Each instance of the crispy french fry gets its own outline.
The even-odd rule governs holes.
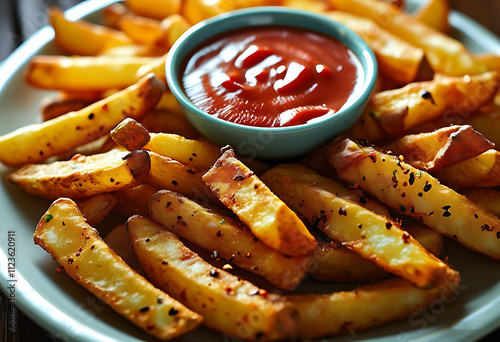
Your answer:
[[[167,190],[163,190],[157,193],[150,202],[150,212],[151,218],[160,223],[180,237],[196,245],[209,252],[216,251],[218,256],[242,268],[261,276],[282,290],[289,291],[297,287],[306,274],[310,264],[309,257],[305,256],[288,257],[273,249],[259,240],[241,223],[213,210],[208,209],[181,195]]]
[[[190,139],[187,139],[180,135],[165,133],[150,133],[150,140],[143,148],[159,154],[176,160],[186,165],[194,167],[200,170],[208,170],[217,160],[220,156],[220,148],[209,142]]]
[[[366,109],[350,130],[350,134],[354,137],[374,141],[389,137],[399,137],[414,127],[430,120],[438,119],[442,116],[464,115],[472,113],[485,105],[490,103],[498,90],[500,80],[496,72],[489,72],[480,75],[460,77],[452,77],[442,76],[431,81],[411,83],[402,88],[384,91],[373,95]]]
[[[460,281],[460,275],[456,271],[449,269],[444,282],[440,285],[431,289],[420,289],[415,287],[409,282],[403,279],[394,278],[359,287],[351,291],[336,292],[331,294],[291,295],[286,297],[298,308],[300,319],[299,334],[302,338],[315,339],[324,336],[357,331],[416,314],[427,306],[436,303],[446,303],[448,299],[454,297]]]
[[[120,146],[130,151],[143,148],[150,140],[150,135],[146,128],[132,118],[125,119],[113,129],[110,133],[111,138]]]
[[[151,159],[151,169],[145,181],[147,183],[158,188],[170,190],[178,192],[188,197],[205,196],[210,193],[209,189],[202,179],[203,173],[197,169],[186,165],[180,162],[153,152],[149,152]],[[215,197],[211,196],[206,198],[212,199]]]
[[[294,212],[267,187],[252,171],[236,158],[233,149],[226,149],[210,170],[203,176],[203,180],[207,183],[212,191],[226,207],[230,208],[253,233],[258,238],[271,247],[287,255],[298,255],[310,252],[316,247],[316,241]]]
[[[471,200],[473,202],[479,205],[495,216],[500,218],[500,192],[489,188],[469,188],[461,190],[461,193]]]
[[[424,57],[424,51],[421,49],[410,44],[382,28],[372,20],[347,13],[339,11],[332,11],[324,14],[332,19],[345,25],[359,35],[372,49],[376,55],[379,67],[384,74],[397,81],[403,83],[409,83],[416,79]]]
[[[383,28],[412,44],[423,49],[430,64],[435,72],[455,76],[462,76],[470,74],[479,74],[487,71],[487,67],[483,64],[476,61],[471,54],[461,42],[426,25],[401,9],[386,3],[376,0],[330,0],[330,2],[336,9],[372,19]]]
[[[69,199],[61,198],[54,202],[38,223],[34,236],[34,241],[52,256],[76,282],[108,304],[115,311],[148,333],[161,339],[170,339],[192,330],[201,323],[202,318],[152,285],[145,279],[134,271],[104,243],[96,230],[86,223],[76,204]]]
[[[111,56],[85,57],[45,56],[34,56],[30,62],[28,70],[25,77],[26,82],[31,85],[38,88],[67,91],[104,91],[115,88],[120,89],[127,87],[137,82],[137,73],[139,69],[155,60],[153,57],[115,57]]]
[[[442,184],[428,173],[414,168],[397,157],[383,153],[370,146],[349,139],[345,139],[332,146],[329,151],[329,159],[341,178],[347,181],[358,183],[360,188],[395,210],[418,219],[427,226],[458,241],[465,246],[471,249],[487,255],[496,260],[500,260],[500,220],[455,191]]]
[[[132,44],[132,41],[123,32],[110,28],[83,21],[70,21],[65,18],[63,12],[56,8],[49,9],[49,21],[55,32],[55,41],[57,45],[69,54],[85,56],[94,56],[104,49],[116,46]]]
[[[368,259],[373,261],[385,270],[403,277],[419,287],[431,287],[436,286],[442,282],[449,266],[431,254],[424,248],[407,232],[402,229],[398,223],[388,218],[377,214],[349,200],[343,199],[343,194],[348,191],[339,183],[323,177],[298,164],[281,164],[266,172],[262,177],[263,181],[286,203],[313,226],[318,228],[331,238]]]
[[[89,225],[94,226],[101,222],[113,209],[117,201],[116,197],[109,193],[101,193],[94,196],[87,198],[76,200],[79,209]]]
[[[165,87],[153,75],[148,75],[126,89],[76,112],[71,112],[49,121],[43,123],[26,126],[0,137],[0,161],[6,165],[12,166],[40,162],[50,157],[59,155],[74,148],[85,144],[107,134],[120,122],[127,117],[137,119],[141,117],[157,103]]]
[[[491,149],[475,157],[466,160],[452,166],[440,169],[432,172],[434,176],[438,178],[443,183],[455,189],[458,189],[470,187],[495,187],[500,186],[500,151]]]
[[[34,195],[52,199],[62,197],[79,198],[93,196],[103,192],[110,192],[139,185],[148,173],[151,165],[149,153],[141,149],[133,152],[113,150],[106,153],[88,156],[76,155],[70,160],[45,164],[28,164],[12,173],[8,177],[10,181],[18,186],[27,193]]]
[[[141,0],[125,0],[126,7],[130,9],[138,15],[159,20],[161,20],[167,17],[172,14],[179,13],[181,6],[181,0],[151,0],[147,1]]]
[[[448,34],[450,30],[450,26],[448,18],[451,10],[449,0],[430,0],[418,8],[414,15],[417,20],[443,33]]]
[[[151,281],[163,289],[186,306],[199,313],[204,317],[204,324],[213,329],[244,340],[285,340],[295,336],[295,330],[298,323],[295,309],[279,296],[271,294],[236,276],[210,265],[189,249],[171,232],[165,229],[158,223],[135,215],[127,221],[128,232],[130,240],[138,259]]]
[[[117,191],[111,193],[117,198],[117,202],[113,210],[122,214],[127,217],[135,215],[140,215],[146,217],[150,217],[149,210],[149,203],[154,194],[159,190],[158,188],[144,183],[135,187]]]
[[[397,155],[402,155],[409,164],[419,169],[427,171],[432,171],[451,166],[478,155],[496,146],[467,124],[461,126],[448,126],[429,133],[424,133],[407,135],[389,144],[383,146],[384,149],[392,152]]]

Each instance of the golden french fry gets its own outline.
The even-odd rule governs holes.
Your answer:
[[[205,325],[216,330],[244,340],[284,340],[295,337],[295,331],[298,323],[295,309],[279,296],[271,294],[242,279],[227,272],[222,269],[215,268],[189,249],[171,232],[165,229],[158,223],[135,215],[127,221],[127,226],[130,240],[139,261],[150,280],[185,305],[203,316]]]
[[[382,202],[401,213],[414,217],[430,228],[435,230],[458,241],[465,246],[471,249],[487,255],[496,260],[500,260],[500,219],[489,213],[452,189],[442,184],[427,172],[416,169],[399,158],[381,152],[361,142],[356,142],[349,139],[344,139],[331,147],[329,151],[329,160],[341,178],[347,181],[358,183],[360,188],[366,192],[376,197]]]
[[[339,11],[332,11],[324,14],[332,19],[345,25],[359,35],[372,49],[376,55],[380,71],[390,78],[402,83],[409,83],[416,79],[424,57],[424,51],[420,48],[414,46],[385,30],[372,20],[347,13]]]
[[[167,56],[167,54],[163,55],[163,56],[156,58],[152,61],[151,62],[144,65],[137,70],[136,74],[136,78],[139,78],[150,73],[152,73],[166,84],[165,64]]]
[[[419,169],[427,171],[433,171],[448,167],[477,156],[486,151],[496,146],[467,124],[461,126],[448,126],[429,133],[424,133],[407,135],[393,142],[383,146],[384,149],[392,152],[397,155],[402,155],[407,163]]]
[[[105,192],[109,192],[136,186],[141,183],[150,170],[151,164],[149,154],[146,150],[137,150],[132,152],[112,150],[106,153],[88,156],[76,155],[69,161],[63,161],[46,164],[28,164],[10,174],[8,178],[12,182],[28,193],[34,195],[52,199],[62,197],[79,198],[93,196]]]
[[[30,85],[38,88],[67,91],[104,91],[115,88],[120,89],[127,87],[137,82],[137,73],[139,69],[155,60],[153,57],[119,57],[109,56],[87,57],[43,56],[34,56],[30,62],[28,70],[25,77],[25,81]]]
[[[117,201],[116,197],[109,193],[101,193],[94,196],[76,201],[79,209],[89,225],[94,226],[101,222],[113,209]]]
[[[47,158],[61,154],[74,148],[95,140],[107,134],[120,122],[127,117],[138,119],[155,106],[164,90],[164,85],[153,76],[149,74],[133,85],[113,95],[76,112],[71,112],[43,123],[26,126],[0,137],[0,161],[6,165],[12,166],[40,162]]]
[[[373,261],[385,270],[403,277],[419,287],[431,287],[439,285],[443,280],[449,267],[422,247],[408,232],[404,231],[396,221],[381,215],[377,214],[354,202],[344,198],[346,192],[350,198],[349,191],[342,184],[323,177],[298,164],[280,164],[265,173],[262,177],[263,181],[286,203],[313,226],[318,228],[328,236],[364,257]]]
[[[130,44],[133,42],[123,32],[110,28],[94,24],[80,20],[78,21],[69,21],[64,17],[64,13],[60,10],[52,7],[49,11],[49,21],[55,32],[55,43],[68,54],[86,56],[92,56],[96,55],[103,50],[110,47]]]
[[[491,149],[475,157],[466,160],[452,166],[440,169],[433,172],[433,175],[439,179],[441,183],[445,184],[455,189],[458,189],[472,187],[495,187],[500,186],[500,152],[493,149]]]
[[[34,241],[52,256],[76,282],[105,302],[115,311],[148,333],[161,339],[170,339],[192,330],[201,323],[202,319],[199,315],[190,310],[155,287],[134,271],[117,255],[103,241],[96,230],[86,223],[76,204],[69,199],[61,198],[54,202],[38,223],[34,236]]]
[[[118,28],[128,36],[134,43],[144,45],[152,45],[158,38],[162,33],[160,26],[161,22],[157,20],[130,14],[126,14],[121,16],[118,22]]]
[[[451,10],[449,0],[430,0],[418,8],[414,15],[417,20],[421,22],[426,24],[426,25],[446,34],[448,34],[450,30],[450,26],[448,18]]]
[[[126,7],[130,9],[138,15],[153,19],[162,20],[172,14],[179,13],[181,6],[181,0],[151,0],[147,1],[141,0],[125,0]]]
[[[287,255],[299,255],[311,252],[316,247],[316,241],[294,212],[265,185],[252,171],[236,158],[233,149],[226,149],[210,170],[203,176],[203,180],[207,183],[212,191],[223,204],[234,212],[244,224],[248,226],[254,235],[269,246]]]
[[[241,223],[213,210],[208,209],[181,195],[167,190],[162,190],[155,195],[150,203],[150,212],[151,218],[158,222],[181,238],[194,244],[211,253],[215,251],[218,256],[233,264],[257,274],[283,290],[290,291],[297,287],[306,274],[310,264],[309,257],[305,256],[288,257],[273,249],[259,240]]]

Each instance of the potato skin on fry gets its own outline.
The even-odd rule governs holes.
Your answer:
[[[148,75],[126,89],[76,112],[71,112],[43,123],[26,126],[0,137],[0,160],[4,165],[15,166],[31,163],[40,162],[50,157],[59,155],[74,148],[85,144],[107,134],[119,123],[124,119],[128,117],[136,119],[141,117],[149,110],[154,107],[161,97],[164,90],[164,85],[152,75]]]
[[[77,155],[69,161],[56,162],[49,164],[29,164],[14,172],[9,175],[9,180],[28,193],[34,195],[52,199],[62,197],[79,198],[93,196],[103,192],[109,192],[133,187],[141,183],[150,170],[150,160],[149,153],[144,150],[137,150],[132,152],[112,150],[106,153],[88,156]]]
[[[60,198],[54,202],[38,223],[34,236],[34,241],[49,253],[65,270],[76,282],[108,304],[114,310],[150,334],[162,339],[170,339],[193,329],[202,322],[202,318],[152,285],[145,279],[134,271],[118,256],[113,252],[99,236],[98,232],[87,223],[74,202],[66,198]]]
[[[344,139],[331,147],[328,153],[330,162],[342,179],[359,184],[359,187],[390,207],[404,214],[414,217],[429,227],[444,235],[451,237],[467,247],[487,255],[496,260],[500,260],[500,219],[489,213],[452,189],[444,185],[425,171],[418,170],[396,157],[381,152],[363,142],[358,142],[348,139]]]
[[[230,208],[253,233],[258,238],[271,247],[287,255],[298,255],[311,252],[316,247],[316,241],[294,212],[265,185],[252,171],[236,158],[233,149],[225,149],[223,154],[209,171],[203,176],[203,180],[207,183],[212,191],[226,207]]]
[[[261,341],[284,340],[295,337],[295,333],[298,322],[295,308],[291,306],[281,297],[263,290],[248,282],[221,269],[216,268],[206,262],[199,256],[184,245],[175,234],[165,229],[157,222],[138,216],[133,216],[127,222],[129,237],[138,259],[147,275],[152,282],[188,307],[204,316],[204,324],[211,328],[243,340],[257,340]]]

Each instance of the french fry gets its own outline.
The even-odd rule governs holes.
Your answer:
[[[34,56],[30,62],[28,70],[25,77],[25,81],[32,86],[37,88],[46,89],[68,91],[104,91],[115,88],[120,89],[127,87],[137,82],[137,73],[140,68],[156,59],[152,57],[115,57],[111,56],[85,57],[45,56]]]
[[[287,255],[298,255],[310,252],[316,247],[316,241],[294,212],[281,200],[249,169],[240,161],[236,158],[233,149],[226,149],[210,170],[203,176],[203,180],[207,183],[212,191],[223,204],[234,212],[244,224],[248,226],[254,235],[269,246]]]
[[[147,1],[139,0],[125,0],[126,7],[141,16],[158,20],[162,20],[172,14],[179,13],[181,6],[181,0],[151,0]]]
[[[198,196],[202,196],[211,195],[207,185],[203,182],[202,177],[203,173],[197,169],[186,165],[180,162],[153,152],[149,152],[151,159],[151,169],[145,180],[146,183],[161,189],[165,189],[178,192],[190,198]],[[213,195],[205,198],[212,200],[215,199]]]
[[[165,133],[150,133],[150,140],[143,148],[159,154],[176,160],[186,165],[202,170],[208,170],[217,160],[220,156],[220,148],[209,142],[190,139],[187,139],[180,135]]]
[[[125,119],[113,129],[110,133],[111,138],[120,146],[130,151],[143,148],[150,140],[150,135],[146,128],[136,121],[130,118]]]
[[[74,148],[85,144],[107,134],[120,122],[127,117],[138,119],[155,106],[164,90],[164,85],[151,75],[147,75],[133,85],[113,95],[76,112],[71,112],[49,121],[39,124],[31,124],[0,137],[0,161],[6,165],[12,166],[40,162],[50,157],[59,155]]]
[[[329,10],[329,5],[326,1],[320,0],[283,0],[281,5],[287,7],[291,7],[310,11],[322,14]]]
[[[93,196],[105,192],[109,192],[128,188],[139,185],[151,169],[149,153],[143,150],[137,150],[132,152],[113,150],[106,153],[88,156],[76,155],[69,161],[63,161],[46,164],[28,164],[10,174],[8,179],[26,192],[32,195],[53,199],[61,197],[79,198]]]
[[[472,187],[495,187],[500,186],[500,151],[491,149],[475,157],[471,158],[449,167],[434,171],[433,175],[439,179],[441,183],[445,184],[455,189],[458,189]]]
[[[418,287],[431,287],[439,285],[443,280],[449,267],[422,247],[410,234],[402,229],[398,223],[384,216],[379,215],[349,200],[344,199],[342,195],[346,190],[342,184],[323,177],[298,164],[281,164],[266,172],[262,177],[263,181],[286,203],[313,226],[318,228],[328,236],[364,257],[373,261],[385,270],[407,279]]]
[[[135,253],[130,243],[127,231],[126,224],[121,224],[112,229],[103,239],[104,241],[111,249],[114,252],[131,268],[140,275],[145,276],[145,274],[140,264],[135,255]]]
[[[370,19],[356,16],[345,12],[337,11],[326,12],[325,15],[335,21],[342,23],[355,32],[371,47],[377,57],[378,65],[382,73],[399,82],[404,83],[409,83],[416,79],[424,57],[424,51],[410,44],[387,31]]]
[[[73,55],[90,56],[94,56],[104,49],[116,46],[132,44],[132,42],[125,33],[114,29],[90,23],[82,20],[76,21],[70,21],[65,18],[63,12],[56,8],[49,9],[49,21],[55,32],[55,41],[57,45],[67,53]]]
[[[61,198],[54,202],[43,216],[37,226],[34,236],[34,241],[52,256],[76,282],[105,302],[115,311],[148,333],[161,339],[170,339],[192,330],[201,323],[202,318],[152,285],[145,279],[134,271],[104,243],[96,230],[86,223],[76,204],[69,199]]]
[[[373,20],[383,28],[412,44],[423,49],[429,62],[436,73],[440,73],[452,76],[462,76],[470,74],[479,74],[488,71],[486,66],[476,61],[471,54],[461,42],[428,26],[405,12],[401,9],[386,3],[376,0],[329,0],[335,9],[351,13],[360,16],[369,18]]]
[[[114,211],[122,214],[127,217],[135,215],[140,215],[145,217],[149,217],[149,203],[154,194],[159,190],[159,188],[143,183],[135,187],[116,191],[112,193],[117,199],[117,203],[115,204]]]
[[[109,193],[101,193],[94,196],[87,198],[76,200],[79,209],[89,225],[94,226],[101,222],[113,209],[117,201],[116,197]]]
[[[445,34],[449,34],[450,28],[449,20],[448,18],[451,10],[449,0],[430,0],[418,8],[414,15],[417,20]]]
[[[135,14],[122,3],[117,2],[105,7],[102,11],[103,13],[103,22],[104,26],[116,29],[118,29],[118,24],[121,17],[127,14],[131,15]]]
[[[361,116],[351,128],[349,134],[356,138],[361,138],[372,142],[389,137],[399,137],[414,127],[428,121],[433,120],[445,115],[449,117],[473,113],[483,106],[490,103],[498,90],[500,80],[496,72],[489,72],[480,75],[460,77],[453,77],[441,76],[431,81],[410,83],[402,88],[380,92],[372,96],[367,107]]]
[[[288,257],[273,249],[259,240],[245,227],[241,223],[213,210],[208,209],[181,195],[167,190],[162,190],[155,195],[150,203],[150,212],[151,218],[160,223],[179,237],[188,241],[209,252],[215,251],[218,256],[233,264],[257,274],[283,290],[290,291],[297,287],[306,274],[310,264],[309,257],[305,256]]]
[[[471,249],[487,255],[496,260],[500,260],[500,220],[455,191],[442,184],[428,173],[414,168],[397,157],[383,153],[370,146],[348,139],[344,139],[331,147],[328,154],[330,162],[341,178],[349,182],[355,182],[366,192],[376,197],[382,202],[401,213],[414,217],[427,226],[446,236],[452,237],[463,245]]]
[[[191,27],[191,26],[183,16],[179,14],[173,14],[163,20],[160,25],[160,33],[155,41],[155,45],[163,48],[170,49],[178,38],[186,31]]]
[[[155,59],[149,63],[144,65],[138,69],[136,74],[136,78],[140,78],[147,74],[152,73],[166,84],[165,64],[167,56],[167,54],[164,55]]]
[[[449,269],[444,282],[438,286],[430,289],[420,289],[415,287],[409,282],[403,279],[394,278],[359,287],[351,291],[336,292],[331,294],[290,295],[286,298],[297,307],[300,316],[299,335],[306,339],[315,339],[325,336],[335,335],[341,333],[350,333],[414,315],[428,306],[437,303],[443,304],[455,296],[460,280],[460,275],[456,271]]]
[[[461,193],[471,200],[473,202],[479,205],[495,216],[500,218],[500,192],[489,188],[469,188],[461,190]]]
[[[467,124],[461,126],[448,126],[429,133],[424,133],[407,135],[389,144],[382,146],[386,150],[391,151],[395,154],[404,156],[406,162],[418,169],[429,171],[433,171],[452,166],[468,159],[479,155],[496,146]]]
[[[60,93],[57,93],[46,96],[41,102],[40,105],[40,110],[42,121],[47,121],[72,111],[77,111],[82,109],[90,105],[95,101],[79,98],[69,99],[65,98],[65,96]]]
[[[139,121],[149,132],[155,133],[166,132],[183,136],[189,139],[198,139],[202,138],[201,134],[191,125],[183,115],[180,115],[171,111],[166,111],[162,109],[155,109],[143,116]]]
[[[119,29],[127,35],[134,43],[142,45],[152,45],[158,38],[162,33],[160,26],[161,22],[157,20],[139,16],[135,15],[126,14],[121,16],[117,24]]]
[[[295,331],[298,323],[295,309],[279,296],[271,294],[240,278],[207,263],[184,245],[173,233],[165,229],[158,223],[135,215],[126,222],[130,240],[139,261],[150,280],[185,305],[203,316],[205,325],[216,330],[244,340],[257,340],[261,341],[276,340],[285,340],[295,336]]]

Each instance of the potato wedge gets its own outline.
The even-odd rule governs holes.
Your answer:
[[[116,197],[109,193],[101,193],[94,196],[87,198],[76,200],[79,209],[89,225],[94,226],[103,220],[113,209],[117,201]]]
[[[397,155],[402,155],[407,163],[419,169],[427,171],[433,171],[452,166],[468,159],[479,155],[495,146],[493,143],[486,139],[469,125],[456,125],[442,128],[429,133],[424,133],[407,135],[389,144],[383,146],[384,149],[392,152]]]
[[[64,13],[60,10],[56,8],[51,8],[48,13],[49,21],[55,32],[55,43],[68,54],[86,56],[94,56],[104,49],[116,46],[132,44],[132,41],[128,38],[126,34],[118,30],[90,23],[82,20],[76,21],[70,21],[64,17]]]
[[[96,230],[86,223],[76,204],[69,199],[61,198],[54,202],[43,216],[37,226],[34,236],[34,241],[52,256],[76,282],[108,304],[111,308],[148,333],[161,339],[171,339],[195,328],[202,321],[201,317],[153,286],[145,279],[134,271],[104,243]]]
[[[466,160],[452,166],[448,167],[432,172],[432,174],[436,177],[443,183],[455,189],[458,189],[472,187],[495,187],[500,186],[500,151],[491,149],[475,157]]]
[[[126,7],[141,16],[154,19],[161,20],[167,17],[172,14],[179,13],[181,6],[181,0],[151,0],[147,1],[141,0],[125,0]]]
[[[299,335],[305,339],[316,339],[321,337],[343,333],[353,333],[357,331],[407,317],[417,317],[419,312],[425,310],[427,306],[438,303],[442,305],[462,292],[459,288],[460,276],[458,272],[449,269],[444,282],[438,286],[430,289],[420,289],[415,287],[409,282],[403,279],[394,278],[359,287],[351,291],[336,292],[331,294],[291,295],[286,298],[298,308],[300,318]]]
[[[241,223],[213,210],[208,209],[175,192],[164,190],[157,193],[150,202],[150,212],[151,218],[160,223],[181,238],[194,244],[211,253],[215,251],[217,255],[235,265],[259,275],[281,289],[287,291],[294,290],[305,276],[310,265],[310,259],[306,256],[300,256],[288,257],[273,249],[259,240]]]
[[[461,193],[471,200],[473,202],[479,205],[495,216],[500,218],[500,191],[495,190],[488,188],[469,188],[467,189],[461,190]]]
[[[295,330],[298,323],[295,309],[289,305],[280,296],[271,294],[242,279],[223,270],[215,268],[189,249],[171,232],[165,229],[158,223],[135,215],[127,221],[127,226],[130,240],[139,261],[152,282],[193,310],[201,314],[204,318],[204,324],[211,328],[243,340],[285,340],[295,336]]]
[[[325,13],[325,15],[335,21],[342,23],[355,32],[372,48],[377,58],[379,68],[381,72],[393,79],[404,84],[415,81],[424,57],[424,51],[421,49],[410,44],[382,28],[372,20],[347,13],[339,11],[333,11]]]
[[[56,162],[49,164],[28,164],[8,175],[8,179],[26,192],[33,195],[53,199],[61,197],[79,198],[93,196],[105,192],[109,192],[133,187],[141,183],[149,172],[151,164],[149,155],[147,151],[141,150],[131,152],[125,151],[112,150],[106,153],[88,156],[76,155],[69,161]]]
[[[47,122],[26,126],[0,137],[0,160],[4,165],[12,166],[40,162],[50,157],[59,155],[76,147],[87,143],[107,134],[120,122],[127,117],[137,119],[141,117],[157,103],[164,89],[164,85],[152,75],[148,75],[126,89],[76,112],[71,112]]]
[[[221,202],[235,213],[244,224],[248,226],[255,236],[271,247],[287,255],[298,255],[310,252],[316,247],[316,241],[294,212],[267,187],[252,171],[236,158],[233,150],[229,148],[224,151],[222,156],[218,159],[212,168],[204,175],[203,179]]]
[[[390,207],[406,215],[412,216],[431,228],[458,241],[465,246],[471,249],[487,255],[496,260],[500,260],[500,220],[466,198],[445,185],[440,184],[438,180],[425,171],[417,170],[397,157],[383,153],[364,143],[348,139],[344,139],[331,147],[328,154],[331,163],[342,179],[359,184],[359,187]]]
[[[419,287],[432,287],[438,285],[442,282],[449,267],[422,247],[410,234],[402,229],[398,223],[386,217],[377,214],[343,197],[346,190],[342,184],[323,177],[298,164],[281,164],[266,172],[262,177],[263,181],[286,203],[313,226],[318,228],[328,236],[364,257],[373,261],[384,270],[405,278]]]
[[[497,72],[489,72],[480,75],[460,77],[438,77],[431,81],[410,83],[402,88],[384,91],[373,95],[366,109],[350,130],[352,137],[374,141],[389,137],[399,137],[412,128],[427,121],[438,119],[445,116],[449,118],[455,115],[469,115],[486,104],[490,103],[498,90],[500,82]]]
[[[158,38],[162,33],[160,26],[161,22],[157,20],[135,15],[127,14],[123,14],[120,18],[117,23],[118,28],[128,36],[134,43],[142,45],[153,45]]]
[[[39,55],[32,58],[25,78],[26,82],[32,86],[43,89],[69,91],[105,91],[109,89],[121,89],[129,86],[137,82],[136,74],[139,69],[155,60],[155,57],[119,57],[109,56],[87,57],[43,56]]]

